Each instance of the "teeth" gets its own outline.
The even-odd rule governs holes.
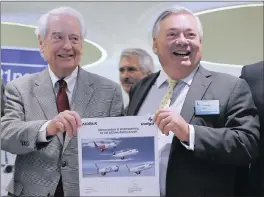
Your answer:
[[[188,52],[184,51],[185,52],[181,51],[177,51],[179,52],[173,52],[174,55],[179,56],[183,56],[190,55],[190,52],[186,51]]]
[[[64,58],[71,57],[73,55],[59,55]]]
[[[183,55],[188,54],[188,52],[175,52],[175,53]]]

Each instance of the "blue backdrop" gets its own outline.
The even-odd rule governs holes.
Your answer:
[[[38,72],[42,71],[47,65],[47,62],[44,61],[40,54],[39,50],[37,49],[26,48],[10,47],[1,47],[1,76],[3,79],[5,84],[8,82],[24,75]]]

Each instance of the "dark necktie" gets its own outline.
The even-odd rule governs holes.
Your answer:
[[[66,110],[70,110],[69,102],[68,97],[66,92],[67,84],[67,83],[62,79],[58,81],[59,83],[59,90],[57,95],[56,104],[57,102],[58,113],[62,112]]]
[[[62,112],[66,110],[70,110],[69,102],[68,97],[66,92],[67,84],[63,79],[62,79],[58,81],[59,85],[59,89],[56,100],[57,105],[58,113]],[[62,177],[61,176],[57,187],[57,188],[55,192],[54,197],[64,197],[64,194],[62,181]],[[66,132],[64,132],[63,135],[63,136],[65,140],[65,136]]]

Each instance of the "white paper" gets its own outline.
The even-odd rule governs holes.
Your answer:
[[[150,116],[125,116],[123,117],[97,118],[87,119],[83,119],[83,125],[78,132],[78,144],[80,195],[83,196],[160,196],[159,179],[158,144],[158,129]]]

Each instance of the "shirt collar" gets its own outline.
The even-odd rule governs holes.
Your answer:
[[[160,88],[162,84],[163,85],[166,81],[167,82],[169,78],[166,72],[162,69],[161,69],[159,77],[157,79],[157,88]],[[199,66],[199,64],[188,76],[180,80],[180,81],[185,83],[189,85],[190,86],[192,82],[194,76]]]
[[[67,90],[70,92],[72,92],[74,88],[76,79],[77,78],[78,70],[78,66],[77,66],[72,73],[68,76],[64,78],[64,79],[67,84]],[[58,80],[61,80],[51,71],[50,66],[48,66],[49,74],[53,85],[53,89],[54,88]]]

